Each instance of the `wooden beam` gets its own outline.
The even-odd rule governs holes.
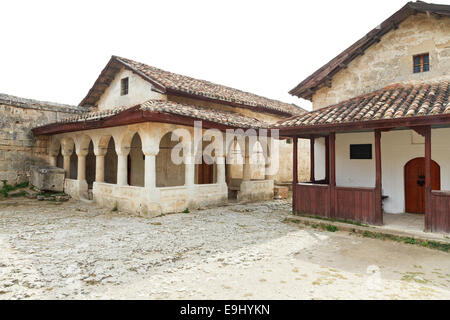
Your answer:
[[[296,200],[296,192],[298,181],[298,138],[294,136],[293,141],[293,176],[292,197],[292,207],[294,215],[297,211]]]
[[[329,182],[330,195],[329,200],[330,198],[330,208],[329,213],[330,217],[334,217],[335,215],[335,205],[336,185],[336,181],[335,152],[335,132],[331,132],[329,136],[330,154],[330,184]]]
[[[311,182],[315,182],[315,157],[314,153],[315,149],[315,139],[316,138],[312,137],[310,139],[310,180]]]
[[[420,135],[424,137],[426,136],[427,128],[426,126],[416,126],[414,127],[410,127],[410,129],[414,131]]]
[[[431,152],[431,128],[432,127],[428,126],[425,131],[425,231],[431,231],[432,223],[431,201],[432,179],[432,166],[431,162],[432,157]]]
[[[375,194],[375,199],[374,203],[375,207],[375,218],[374,220],[376,224],[383,225],[382,197],[382,175],[381,152],[381,130],[374,130],[375,140],[375,153],[376,171]]]

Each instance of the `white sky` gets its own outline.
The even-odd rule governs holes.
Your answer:
[[[400,0],[282,1],[187,0],[141,1],[126,0],[118,1],[15,1],[1,1],[0,38],[0,92],[24,97],[70,104],[78,104],[86,94],[112,55],[119,55],[170,71],[210,81],[310,108],[309,103],[289,95],[288,91],[301,81],[379,24],[407,2]],[[450,0],[439,0],[439,3],[450,4]]]

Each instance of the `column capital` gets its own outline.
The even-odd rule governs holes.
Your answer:
[[[128,146],[126,147],[116,147],[115,151],[118,156],[127,156],[130,152],[130,147]]]

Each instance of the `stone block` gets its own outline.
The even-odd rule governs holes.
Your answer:
[[[31,166],[31,177],[30,181],[33,186],[40,190],[51,191],[55,191],[62,192],[64,189],[64,183],[65,173],[64,169],[52,166]]]
[[[287,199],[288,197],[288,192],[289,188],[285,186],[275,186],[274,189],[274,198],[277,199]]]

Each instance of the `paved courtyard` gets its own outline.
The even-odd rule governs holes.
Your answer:
[[[450,299],[450,253],[389,241],[369,239],[343,232],[330,232],[283,223],[290,209],[289,202],[278,201],[244,205],[236,204],[186,213],[173,214],[151,219],[134,216],[99,208],[93,205],[72,201],[62,204],[19,199],[0,201],[0,299],[26,298],[30,299],[61,298],[72,299],[300,299]]]

